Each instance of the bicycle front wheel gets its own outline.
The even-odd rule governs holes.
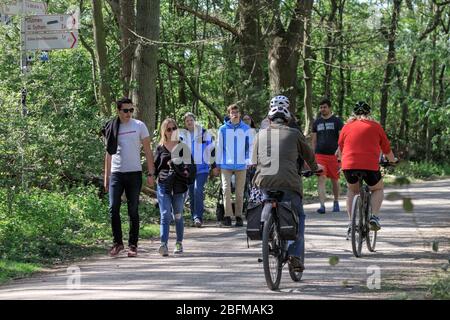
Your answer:
[[[267,285],[270,290],[277,290],[279,286],[281,278],[282,270],[282,242],[278,233],[278,229],[276,223],[271,214],[268,219],[264,224],[262,239],[262,245],[263,265],[265,277]]]
[[[356,195],[353,200],[352,209],[352,228],[351,233],[352,247],[353,253],[356,257],[360,257],[362,248],[363,238],[363,234],[364,220],[363,216],[364,212],[361,203],[361,199],[360,195]]]

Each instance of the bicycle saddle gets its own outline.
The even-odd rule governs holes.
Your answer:
[[[281,201],[282,197],[283,197],[284,193],[283,191],[275,190],[268,190],[267,193],[269,199],[278,200],[276,201]]]

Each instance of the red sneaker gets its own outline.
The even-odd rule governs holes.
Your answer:
[[[109,253],[111,257],[116,256],[117,256],[124,248],[123,244],[114,244],[112,248],[111,248]]]
[[[128,256],[129,257],[136,257],[137,255],[137,247],[133,245],[131,245],[130,247],[129,245]]]

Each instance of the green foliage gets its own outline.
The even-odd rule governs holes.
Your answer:
[[[399,176],[407,177],[420,178],[418,179],[430,178],[434,176],[446,176],[450,175],[450,164],[442,164],[427,162],[420,162],[408,161],[403,163],[395,168],[395,174]]]
[[[445,274],[441,276],[436,276],[432,281],[429,288],[428,292],[431,297],[431,298],[436,299],[449,300],[450,298],[450,275],[446,274]]]
[[[96,188],[88,187],[62,192],[55,192],[34,188],[24,192],[16,193],[9,204],[4,200],[8,191],[4,189],[0,189],[1,198],[0,203],[0,257],[20,261],[32,262],[62,258],[69,254],[74,248],[94,245],[100,240],[109,237],[109,226],[107,216],[107,206],[106,202],[98,198]]]
[[[20,263],[12,261],[6,260],[0,260],[0,284],[4,283],[8,280],[12,278],[21,278],[39,270],[39,265],[27,263]]]

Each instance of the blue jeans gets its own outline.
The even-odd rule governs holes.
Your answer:
[[[281,201],[291,201],[293,210],[298,214],[299,220],[299,230],[297,239],[295,240],[288,241],[288,255],[299,257],[304,263],[304,240],[305,220],[305,216],[302,202],[302,198],[299,193],[289,190],[276,189],[284,192],[283,197]],[[263,199],[268,199],[267,191],[271,189],[261,189],[263,195]]]
[[[157,197],[159,205],[160,213],[160,236],[162,244],[167,244],[169,237],[170,224],[175,217],[175,222],[177,239],[176,241],[181,243],[183,240],[184,228],[183,213],[185,193],[173,194],[169,194],[165,193],[165,189],[163,185],[157,184]]]
[[[137,246],[139,234],[139,216],[138,212],[139,196],[142,184],[142,172],[128,172],[124,173],[118,172],[111,173],[109,188],[109,212],[111,221],[113,236],[113,240],[115,244],[123,244],[122,239],[122,233],[120,213],[121,201],[121,197],[124,191],[127,197],[128,213],[130,221],[129,237],[128,244]]]
[[[195,220],[197,217],[203,223],[204,203],[204,187],[207,181],[208,173],[201,173],[196,175],[195,182],[189,186],[189,197],[192,220]]]

